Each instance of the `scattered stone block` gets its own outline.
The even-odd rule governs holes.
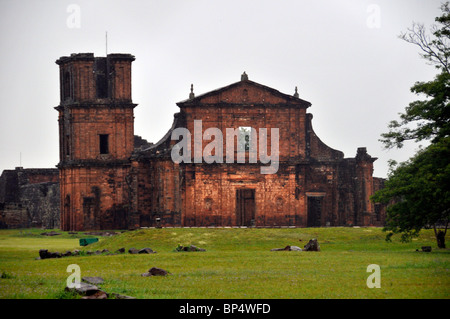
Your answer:
[[[135,248],[131,248],[127,251],[131,254],[138,254],[139,252],[139,250]]]
[[[52,257],[50,258],[61,258],[62,256],[63,255],[59,252],[55,252],[51,253]]]
[[[87,296],[93,295],[99,291],[99,289],[97,286],[90,284],[89,284],[82,282],[81,281],[79,287],[74,287],[72,288],[66,287],[65,290],[70,292],[74,292],[80,295]]]
[[[105,292],[101,290],[98,290],[98,291],[91,295],[82,297],[81,299],[108,299],[108,294]]]
[[[421,248],[423,252],[431,252],[432,250],[431,246],[422,246]]]
[[[137,299],[134,297],[128,296],[115,293],[110,293],[112,294],[108,295],[115,299]]]
[[[206,251],[206,249],[200,248],[193,245],[190,245],[188,251]]]
[[[290,250],[290,246],[287,246],[283,248],[276,248],[270,250],[272,251],[288,251]]]
[[[100,277],[84,277],[83,276],[82,281],[92,285],[98,285],[103,283],[104,281],[104,279]]]
[[[187,246],[182,246],[180,245],[174,250],[179,251],[186,251],[190,252],[195,251],[206,251],[206,249],[200,248],[193,245]]]
[[[144,248],[140,250],[139,249],[138,254],[152,254],[157,252],[154,251],[150,248]]]
[[[62,257],[67,257],[72,255],[72,252],[71,251],[67,251],[64,253],[62,253]]]
[[[143,277],[158,276],[165,276],[169,274],[166,270],[160,268],[154,267],[152,267],[147,273],[143,273],[142,275]]]
[[[41,259],[51,258],[49,256],[48,250],[46,249],[42,249],[40,250],[39,251],[39,255]]]
[[[62,256],[63,255],[59,252],[50,252],[46,249],[42,249],[38,251],[40,252],[39,253],[40,259],[57,258],[61,258]]]
[[[108,299],[112,298],[117,299],[136,299],[136,298],[128,296],[118,294],[114,293],[109,294],[106,292],[98,288],[96,285],[101,284],[105,281],[100,277],[83,277],[80,283],[79,287],[75,287],[71,288],[67,287],[64,289],[67,291],[76,293],[82,296],[81,300],[82,299]]]
[[[320,251],[320,247],[318,242],[317,239],[311,239],[304,247],[303,251]]]
[[[273,251],[302,251],[302,249],[300,247],[296,246],[292,246],[288,245],[283,248],[275,248],[270,250]]]

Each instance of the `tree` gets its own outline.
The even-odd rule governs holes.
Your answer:
[[[431,28],[432,36],[430,37],[427,33],[425,26],[423,24],[413,23],[412,27],[407,30],[409,32],[401,33],[400,38],[408,42],[419,46],[422,52],[420,55],[430,63],[442,71],[449,73],[449,54],[450,18],[450,11],[449,4],[448,2],[441,5],[442,16],[435,19],[435,21],[439,23],[439,25],[432,25]]]
[[[440,25],[433,25],[431,38],[423,25],[414,23],[408,32],[400,35],[401,39],[419,46],[422,52],[421,56],[436,67],[441,72],[430,82],[416,82],[411,91],[417,94],[424,94],[427,99],[414,101],[405,108],[405,112],[400,114],[400,121],[394,120],[388,124],[389,132],[381,134],[381,141],[387,149],[395,147],[401,148],[405,141],[413,140],[418,141],[429,140],[430,144],[427,148],[420,150],[417,154],[407,161],[399,164],[393,163],[384,189],[377,192],[372,196],[372,201],[388,204],[385,231],[392,231],[388,234],[387,239],[394,233],[402,233],[402,240],[407,241],[418,234],[423,227],[433,227],[439,247],[445,247],[445,239],[450,213],[450,76],[449,72],[450,44],[450,10],[448,2],[441,5],[442,15],[434,20]],[[443,226],[444,230],[436,230],[438,225]]]
[[[409,160],[400,164],[396,167],[392,168],[384,188],[375,193],[371,198],[375,202],[387,204],[387,218],[384,230],[389,232],[387,239],[394,233],[402,233],[401,240],[406,242],[418,234],[423,227],[433,227],[439,247],[445,248],[445,237],[450,216],[450,137],[446,137],[422,150]],[[444,230],[437,230],[437,225],[443,225]]]
[[[440,26],[432,25],[432,30],[433,38],[427,35],[425,27],[421,24],[414,23],[412,28],[408,29],[408,33],[401,34],[400,38],[410,43],[416,44],[424,52],[420,55],[441,71],[432,82],[416,82],[411,91],[417,95],[422,94],[426,95],[428,99],[415,101],[409,104],[405,109],[405,113],[400,113],[400,122],[396,120],[391,121],[388,126],[390,132],[381,134],[382,138],[380,141],[388,148],[396,147],[401,148],[404,142],[410,140],[420,141],[431,139],[433,143],[450,134],[450,111],[449,107],[450,85],[449,63],[450,55],[450,9],[448,1],[440,7],[443,12],[442,16],[435,19]]]

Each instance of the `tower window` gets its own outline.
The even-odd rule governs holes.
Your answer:
[[[106,58],[97,58],[95,61],[96,83],[96,94],[97,98],[107,98],[108,96],[108,80],[107,76],[108,72],[107,67],[107,62]]]
[[[65,72],[64,74],[63,85],[63,100],[68,100],[71,96],[70,79],[70,74],[69,72]]]
[[[100,134],[99,137],[99,142],[100,154],[109,154],[109,148],[108,141],[109,135],[107,134]]]
[[[66,156],[69,156],[70,154],[70,136],[68,135],[66,135],[65,144]]]

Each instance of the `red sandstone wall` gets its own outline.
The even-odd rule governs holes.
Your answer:
[[[112,84],[113,88],[112,90],[113,94],[112,98],[116,100],[120,100],[131,101],[132,97],[131,96],[131,78],[130,61],[118,61],[112,60],[112,67],[114,71],[114,76],[112,80]]]
[[[111,109],[107,106],[105,107],[98,106],[98,107],[88,108],[72,109],[70,112],[72,120],[67,124],[71,127],[67,129],[71,136],[69,146],[70,150],[68,159],[74,160],[79,159],[87,160],[100,159],[127,159],[130,155],[134,148],[134,138],[133,109],[129,108],[117,108]],[[109,154],[100,154],[99,134],[109,134]]]
[[[73,98],[84,103],[66,108],[60,106],[61,162],[61,182],[62,228],[68,230],[122,228],[144,226],[156,226],[156,220],[160,219],[161,226],[243,226],[242,207],[254,206],[254,226],[307,226],[311,207],[316,206],[320,216],[318,222],[320,226],[345,224],[350,220],[364,225],[373,224],[373,205],[367,200],[373,192],[372,161],[359,160],[340,165],[344,155],[322,143],[311,128],[311,116],[306,114],[308,104],[247,81],[199,98],[193,103],[181,103],[180,117],[194,138],[194,120],[202,119],[202,133],[209,128],[218,128],[223,132],[224,150],[224,164],[176,164],[167,156],[127,162],[133,150],[133,106],[113,104],[120,101],[131,102],[131,63],[118,59],[111,62],[113,73],[109,83],[112,87],[111,101],[95,99],[95,79],[92,75],[94,70],[92,61],[76,61],[61,68],[62,81],[66,70],[72,71],[71,87]],[[277,174],[261,174],[261,164],[242,164],[226,164],[226,128],[255,127],[259,138],[259,128],[268,128],[268,150],[273,150],[270,139],[270,128],[279,128],[280,165]],[[110,154],[99,154],[99,134],[109,134]],[[210,141],[203,140],[200,153]],[[192,159],[196,149],[192,139]],[[245,226],[250,222],[246,217]]]
[[[111,229],[124,228],[130,227],[135,225],[128,225],[127,214],[129,211],[129,189],[126,178],[128,174],[129,169],[120,167],[104,168],[100,167],[91,167],[87,168],[66,168],[61,171],[61,202],[63,208],[61,212],[61,227],[65,230]]]
[[[280,161],[285,161],[298,157],[305,157],[305,122],[306,108],[292,103],[259,87],[243,82],[242,84],[220,93],[200,99],[199,103],[194,106],[185,106],[182,111],[185,117],[188,130],[194,135],[194,120],[202,120],[202,137],[204,131],[209,128],[219,128],[223,134],[224,144],[226,144],[226,128],[250,127],[255,128],[259,138],[259,128],[267,128],[268,134],[267,141],[268,149],[271,150],[270,128],[279,128],[279,138]],[[204,140],[202,149],[211,141]],[[226,154],[226,145],[224,145],[224,163]],[[194,144],[192,140],[192,150],[194,153]]]
[[[180,170],[178,165],[169,160],[155,160],[150,164],[133,162],[134,174],[137,174],[137,183],[135,199],[136,208],[139,213],[141,221],[141,226],[147,227],[150,226],[156,226],[156,218],[160,218],[161,226],[167,226],[176,225],[181,226],[181,197]]]
[[[298,105],[258,86],[243,82],[227,89],[196,99],[194,103],[181,104],[181,116],[191,134],[192,163],[195,156],[194,133],[194,120],[202,120],[202,135],[209,128],[218,128],[223,132],[224,150],[224,164],[183,164],[178,167],[168,159],[166,161],[152,160],[147,164],[139,163],[139,201],[137,205],[142,213],[150,219],[149,225],[154,225],[153,219],[158,216],[166,216],[161,220],[168,225],[199,226],[242,226],[241,207],[243,203],[238,201],[240,190],[248,190],[255,197],[249,201],[254,203],[254,226],[308,226],[309,198],[315,198],[320,202],[317,222],[319,226],[345,225],[349,219],[354,222],[356,205],[361,209],[372,209],[366,195],[372,192],[371,168],[372,163],[359,162],[358,178],[361,188],[360,193],[355,193],[354,182],[356,167],[339,165],[343,159],[343,153],[328,147],[315,134],[311,125],[311,115],[307,115],[305,106]],[[260,128],[279,128],[280,167],[276,174],[260,174],[261,163],[248,164],[248,154],[245,164],[236,164],[226,163],[226,128],[237,128],[241,126]],[[179,212],[181,217],[179,221],[171,215],[172,211]],[[210,141],[203,139],[201,152]],[[341,176],[346,177],[344,182],[340,181]],[[271,147],[269,136],[268,141],[269,151]],[[197,153],[200,158],[202,153]]]
[[[58,182],[59,180],[58,174],[54,174],[50,175],[46,174],[43,175],[39,174],[35,174],[31,175],[28,175],[28,179],[30,184],[42,183],[47,182]]]
[[[305,220],[302,207],[304,200],[296,198],[295,193],[296,186],[295,179],[295,170],[291,167],[282,167],[277,175],[262,175],[259,171],[259,165],[247,166],[232,164],[224,164],[222,165],[199,165],[187,168],[185,173],[186,185],[186,192],[183,196],[183,225],[188,226],[211,226],[215,225],[230,226],[240,226],[236,213],[236,191],[242,189],[250,189],[255,191],[254,203],[255,207],[255,226],[301,226]]]

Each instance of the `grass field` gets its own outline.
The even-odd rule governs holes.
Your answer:
[[[100,237],[100,242],[84,247],[79,247],[79,238],[88,237],[80,233],[73,236],[63,231],[61,235],[51,237],[39,235],[44,231],[38,229],[0,230],[0,298],[75,298],[64,291],[67,277],[71,274],[66,271],[68,264],[80,265],[81,276],[100,276],[106,280],[101,286],[102,290],[142,298],[190,298],[234,298],[277,299],[306,298],[450,298],[450,250],[437,248],[432,230],[423,230],[420,237],[407,244],[399,242],[396,236],[390,244],[384,240],[385,235],[380,228],[285,228],[269,229],[223,228],[164,228],[129,231],[110,237]],[[112,252],[122,247],[139,249],[150,246],[157,254],[86,255],[51,259],[37,260],[39,248],[62,252],[77,249],[86,251],[107,249]],[[269,251],[273,248],[281,248],[287,245],[303,246],[312,238],[317,238],[321,248],[321,252]],[[371,264],[379,264],[381,271],[381,288],[367,288],[366,281],[369,275],[366,267]],[[142,277],[152,266],[166,269],[172,275],[164,277]],[[178,243],[185,246],[190,244],[205,248],[206,252],[175,252]],[[415,251],[425,245],[432,246],[432,253]]]

